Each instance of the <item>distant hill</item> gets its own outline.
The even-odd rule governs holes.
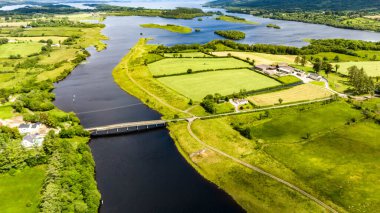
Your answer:
[[[336,11],[349,10],[380,10],[380,0],[217,0],[209,3],[209,5],[214,6],[223,6],[246,7],[253,7],[263,9],[290,10],[332,10]]]

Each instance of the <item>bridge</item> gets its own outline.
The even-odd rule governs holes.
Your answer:
[[[86,128],[86,130],[90,132],[92,137],[93,136],[104,136],[111,135],[126,134],[141,131],[145,131],[159,128],[166,127],[168,123],[173,122],[187,120],[185,119],[175,119],[173,120],[150,120],[148,121],[130,122],[102,126],[96,127]]]
[[[85,129],[90,132],[92,136],[104,136],[111,135],[126,134],[140,131],[144,131],[159,128],[166,127],[168,123],[172,122],[183,121],[192,121],[195,119],[210,119],[214,118],[240,114],[247,113],[257,112],[267,110],[285,108],[296,106],[305,105],[318,102],[328,101],[332,99],[330,96],[329,98],[307,101],[295,103],[288,104],[278,105],[267,107],[257,108],[249,110],[233,112],[209,115],[197,117],[195,116],[187,118],[183,118],[168,120],[156,120],[133,122],[129,122],[117,124],[94,127]]]

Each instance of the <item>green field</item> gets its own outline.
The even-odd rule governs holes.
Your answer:
[[[14,116],[13,109],[13,107],[9,104],[5,104],[7,105],[1,105],[0,108],[0,119],[8,119]]]
[[[286,143],[299,141],[309,133],[313,136],[315,136],[320,133],[326,132],[338,127],[344,127],[346,122],[353,118],[357,120],[361,118],[362,116],[361,112],[353,109],[347,104],[338,102],[339,103],[330,104],[324,107],[302,112],[296,111],[288,111],[280,116],[273,116],[273,118],[260,125],[250,126],[252,135],[257,139],[261,139],[269,143],[287,142]],[[327,123],[330,125],[325,125]]]
[[[307,143],[292,144],[291,142],[283,144],[268,146],[265,149],[271,156],[298,174],[300,178],[311,186],[332,199],[346,208],[347,212],[377,212],[380,207],[379,197],[380,186],[379,182],[380,178],[379,167],[380,163],[379,159],[380,149],[378,138],[380,134],[380,127],[372,122],[364,122],[358,124],[341,128],[335,132],[329,133],[321,137],[313,139]]]
[[[296,77],[291,75],[286,75],[288,76],[282,76],[277,78],[277,80],[278,80],[283,83],[286,84],[293,84],[301,81],[300,79]]]
[[[158,80],[173,89],[187,97],[198,101],[205,97],[206,95],[210,94],[219,93],[223,95],[228,95],[233,93],[238,92],[242,89],[251,90],[256,90],[280,85],[280,83],[272,79],[257,73],[251,70],[247,69],[239,69],[237,70],[230,70],[218,71],[204,72],[195,74],[191,74],[176,76],[159,78]]]
[[[184,53],[165,53],[164,56],[167,57],[174,57],[176,55],[177,58],[181,56],[179,55],[182,55],[182,57],[213,57],[207,54],[205,54],[201,52],[186,52]]]
[[[321,58],[319,59],[327,58],[328,60],[329,61],[334,62],[334,58],[337,56],[339,57],[339,61],[342,62],[359,61],[361,61],[366,60],[360,57],[343,54],[341,54],[333,52],[323,52],[313,55],[307,56],[310,58],[312,56],[314,58]]]
[[[1,212],[6,213],[18,213],[39,212],[38,207],[40,195],[40,191],[42,187],[43,181],[45,177],[46,166],[38,166],[31,168],[26,168],[12,176],[8,174],[1,174],[0,177],[0,206]]]
[[[380,76],[380,61],[363,61],[361,62],[349,62],[337,63],[341,66],[340,67],[338,70],[338,72],[339,72],[346,75],[348,74],[348,70],[347,69],[352,66],[356,66],[360,69],[361,68],[363,68],[368,75],[371,76]]]
[[[263,106],[279,104],[279,99],[282,99],[283,103],[287,103],[319,99],[328,97],[332,95],[332,93],[324,87],[324,85],[321,86],[312,84],[304,84],[287,89],[274,92],[261,94],[252,96],[248,98],[254,104],[259,106]]]
[[[153,75],[166,75],[182,73],[186,73],[188,69],[192,69],[193,72],[204,70],[225,69],[239,68],[244,67],[248,68],[252,66],[247,63],[237,59],[231,58],[193,58],[195,59],[189,58],[167,58],[148,65],[149,69]]]
[[[74,35],[82,35],[83,33],[82,29],[81,28],[69,27],[37,27],[39,28],[34,28],[28,29],[22,32],[22,35],[25,36],[53,36],[68,37]]]
[[[26,42],[24,43],[7,43],[9,44],[0,45],[0,58],[7,58],[11,55],[16,55],[20,54],[22,56],[20,57],[25,57],[31,54],[40,52],[43,45],[43,44],[35,42]]]
[[[149,23],[151,24],[141,24],[140,26],[144,28],[153,28],[166,30],[171,32],[178,33],[187,34],[192,32],[192,28],[184,26],[174,25],[170,24],[164,25],[155,24]]]

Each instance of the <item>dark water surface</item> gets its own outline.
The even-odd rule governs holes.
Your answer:
[[[108,17],[105,22],[106,26],[103,33],[109,37],[108,48],[100,53],[90,48],[91,56],[85,64],[80,65],[63,81],[57,84],[54,92],[56,96],[55,104],[60,108],[66,111],[75,111],[85,127],[90,127],[132,121],[159,119],[161,115],[142,104],[138,99],[121,90],[114,82],[111,72],[121,59],[138,40],[141,32],[147,37],[154,38],[153,43],[171,45],[179,43],[206,42],[219,37],[212,32],[219,29],[236,29],[244,31],[249,35],[243,42],[248,43],[264,43],[283,44],[297,46],[305,45],[304,38],[330,38],[335,37],[371,40],[380,40],[380,33],[338,29],[319,25],[282,21],[276,21],[243,15],[239,15],[248,19],[260,22],[261,25],[234,24],[215,20],[210,17],[205,17],[204,21],[163,19],[156,17]],[[138,134],[92,139],[90,144],[96,164],[96,177],[104,202],[100,212],[241,212],[242,210],[227,194],[201,177],[182,157],[177,150],[166,129],[161,129]],[[203,32],[184,35],[172,33],[156,29],[143,29],[138,26],[143,23],[179,24],[201,29]],[[281,30],[269,29],[264,26],[270,22],[282,26]]]

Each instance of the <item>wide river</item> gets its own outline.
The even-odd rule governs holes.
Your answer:
[[[260,23],[260,25],[235,24],[218,21],[210,17],[204,17],[204,21],[164,19],[156,17],[108,17],[105,22],[106,26],[103,32],[110,40],[106,41],[108,48],[101,52],[96,52],[93,48],[89,48],[91,54],[86,63],[80,65],[63,81],[57,84],[55,89],[56,99],[55,104],[60,108],[66,111],[75,111],[81,119],[83,125],[87,127],[133,121],[159,119],[161,115],[142,104],[138,99],[121,90],[114,82],[112,75],[112,70],[140,37],[140,31],[146,37],[154,38],[153,43],[169,45],[180,43],[205,42],[218,38],[212,31],[222,29],[237,29],[246,32],[248,36],[243,42],[248,43],[267,43],[300,46],[305,45],[304,38],[347,38],[380,41],[380,33],[340,29],[318,25],[293,22],[272,20],[243,15],[238,15]],[[230,196],[202,177],[187,163],[177,150],[166,128],[152,131],[115,137],[109,137],[92,139],[90,144],[96,164],[96,178],[104,202],[100,210],[102,212],[239,212],[243,211]],[[184,35],[172,33],[156,29],[143,29],[138,26],[144,23],[169,23],[189,26],[193,28],[200,28],[201,32]],[[280,30],[269,29],[264,26],[268,23],[275,23],[283,28]]]

